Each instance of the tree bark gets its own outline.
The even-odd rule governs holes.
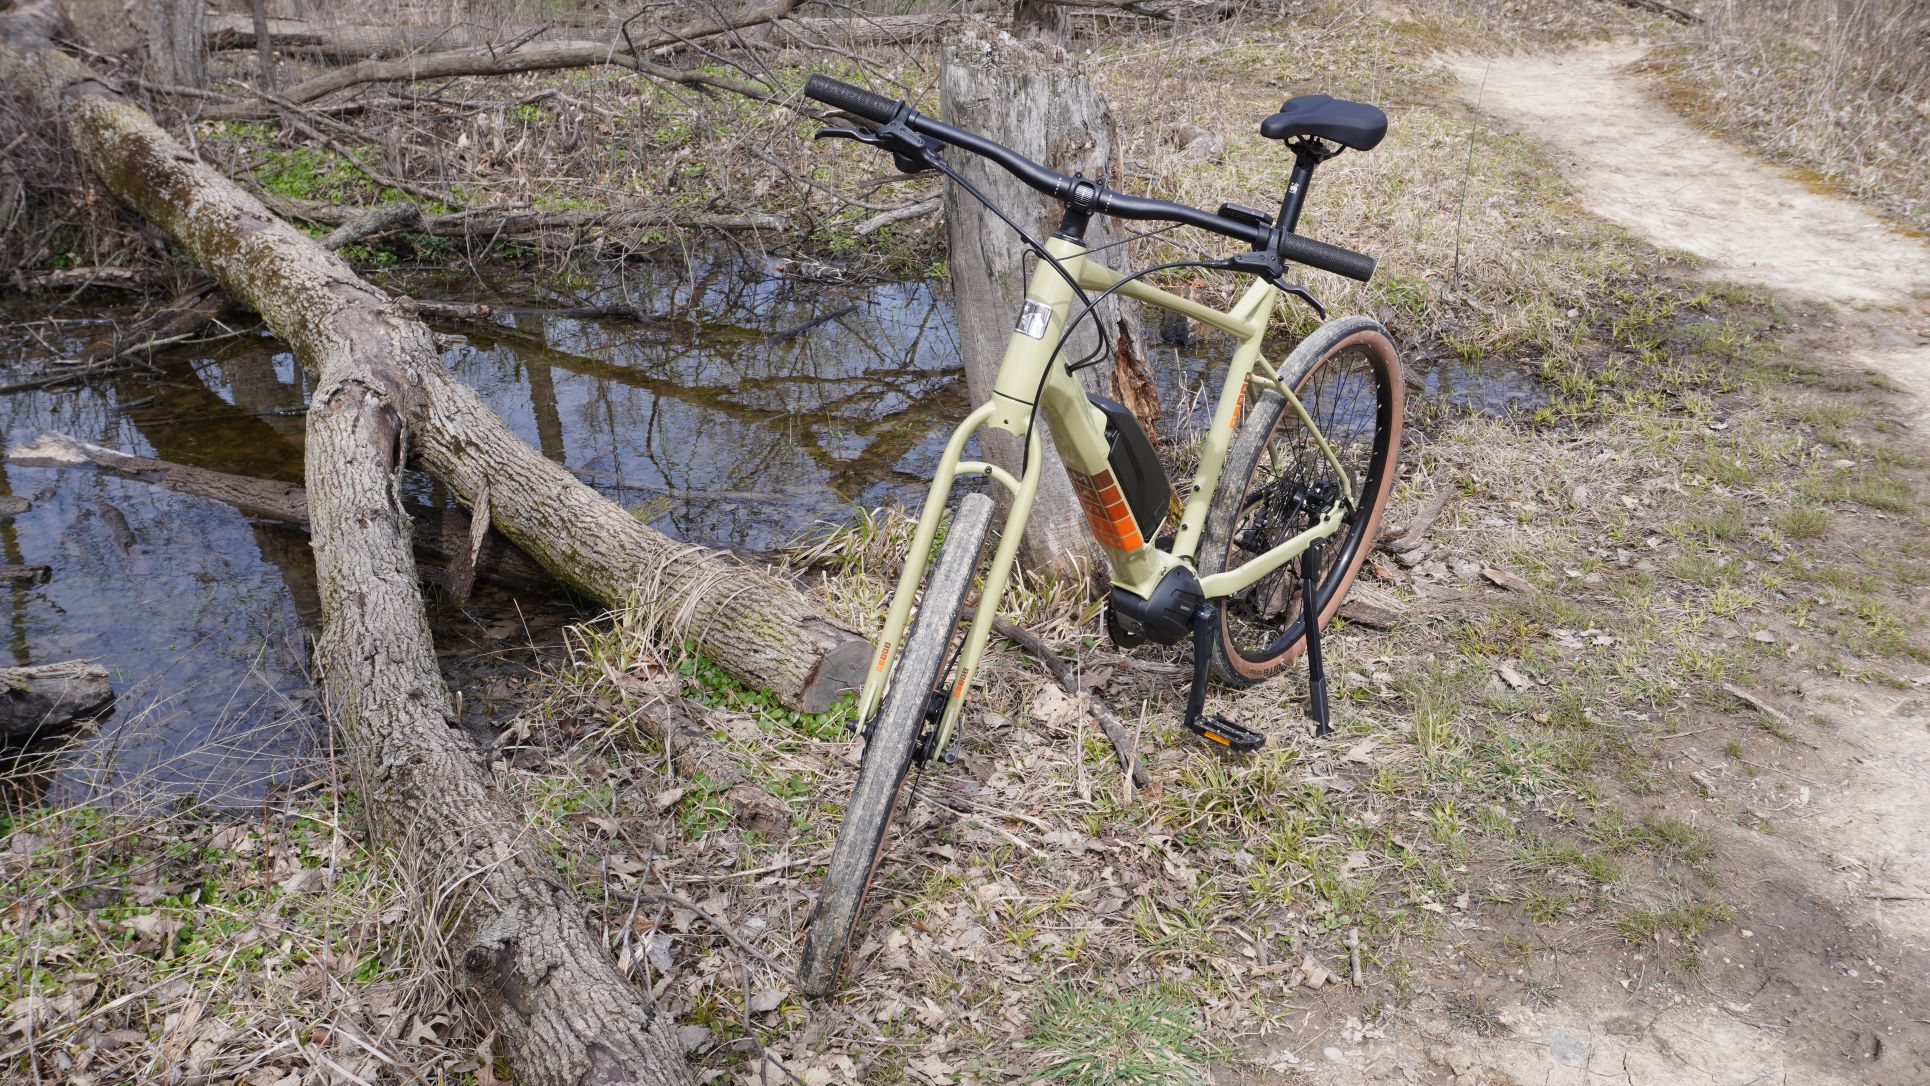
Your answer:
[[[442,912],[451,934],[450,954],[495,1014],[519,1081],[543,1084],[692,1082],[671,1023],[620,973],[582,920],[583,904],[556,881],[550,859],[532,842],[520,813],[492,782],[478,753],[455,727],[454,707],[437,665],[396,489],[421,390],[371,360],[422,353],[427,335],[415,324],[370,313],[358,339],[337,338],[312,346],[321,376],[310,407],[304,471],[310,484],[317,573],[325,621],[315,649],[328,715],[341,733],[364,808],[378,836],[397,845],[421,885],[455,893]]]
[[[243,476],[119,452],[53,431],[6,450],[9,465],[55,469],[90,466],[113,475],[228,504],[246,515],[308,531],[311,524],[306,488],[292,483]],[[562,587],[544,568],[519,551],[495,530],[487,528],[479,541],[473,536],[474,525],[467,512],[408,503],[404,507],[412,526],[413,554],[423,564],[424,577],[461,598],[465,580],[482,579],[519,591],[558,593]]]
[[[206,83],[204,56],[205,46],[203,28],[204,0],[142,0],[141,7],[147,43],[149,71],[155,80],[180,86],[201,87]]]
[[[361,342],[371,326],[408,326],[410,352],[381,359],[413,393],[407,402],[409,451],[473,510],[486,503],[495,527],[569,587],[610,607],[646,606],[671,638],[687,637],[729,673],[772,692],[784,705],[809,712],[823,711],[860,677],[869,651],[863,640],[825,618],[788,583],[720,553],[671,541],[638,521],[529,446],[442,365],[432,336],[411,314],[175,142],[143,111],[115,94],[42,38],[32,47],[25,38],[44,2],[0,18],[0,79],[61,120],[83,161],[140,214],[173,236],[235,298],[255,310],[313,375],[330,348]]]
[[[106,668],[79,660],[41,665],[0,668],[0,739],[11,741],[26,739],[98,714],[112,703],[113,692]]]
[[[1080,66],[1058,47],[1042,41],[1022,41],[979,22],[971,24],[945,45],[940,80],[942,118],[1007,145],[1056,170],[1116,181],[1116,137],[1110,113],[1097,97]],[[970,393],[976,403],[989,399],[1025,286],[1021,245],[1002,221],[957,186],[947,182],[944,201],[960,342]],[[1113,347],[1109,357],[1077,374],[1090,393],[1110,394],[1156,418],[1157,404],[1145,375],[1147,352],[1136,303],[1113,296],[1077,329],[1061,356],[1071,364],[1098,347],[1098,324]],[[1047,435],[1042,481],[1021,549],[1022,561],[1034,570],[1066,575],[1081,562],[1100,558],[1058,454]],[[1060,208],[997,166],[975,156],[959,155],[950,160],[963,176],[1037,239],[1056,230]],[[988,430],[980,436],[989,459],[1016,473],[1023,452],[1015,436]],[[1095,216],[1086,232],[1089,250],[1125,240],[1123,229],[1115,220]],[[1119,264],[1121,247],[1095,257]]]

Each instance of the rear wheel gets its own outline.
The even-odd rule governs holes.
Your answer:
[[[1397,353],[1383,326],[1367,317],[1351,317],[1325,323],[1298,346],[1278,371],[1335,453],[1343,473],[1338,475],[1297,410],[1279,393],[1268,391],[1250,403],[1245,425],[1233,443],[1201,537],[1200,558],[1203,575],[1234,569],[1311,526],[1339,499],[1346,506],[1341,526],[1320,548],[1315,572],[1317,620],[1322,628],[1331,620],[1370,549],[1395,476],[1405,390]],[[1304,651],[1306,631],[1300,562],[1297,558],[1220,602],[1217,637],[1213,638],[1211,668],[1216,678],[1230,686],[1247,687],[1277,674]]]
[[[994,508],[990,496],[972,493],[961,499],[901,649],[880,709],[870,724],[859,775],[850,797],[806,937],[799,967],[799,982],[806,993],[821,997],[835,988],[912,761],[915,748],[925,730],[928,707],[945,674],[963,603],[970,588]]]

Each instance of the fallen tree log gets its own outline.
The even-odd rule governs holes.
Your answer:
[[[80,660],[23,667],[0,667],[0,740],[17,741],[69,725],[100,713],[112,703],[114,696],[107,668]]]
[[[161,486],[173,491],[222,502],[248,515],[306,530],[311,526],[306,488],[295,484],[232,474],[120,452],[53,431],[7,450],[6,461],[12,466],[63,469],[89,466],[120,477]],[[521,591],[555,593],[562,586],[541,566],[523,554],[496,531],[486,528],[478,541],[471,517],[464,511],[404,503],[412,528],[413,552],[418,560],[438,569],[438,576],[424,576],[459,598],[466,596],[470,581],[480,579]]]
[[[341,62],[399,55],[505,45],[514,42],[535,42],[558,38],[589,38],[610,35],[615,27],[541,26],[501,27],[472,22],[452,25],[334,25],[296,18],[270,18],[264,21],[271,49],[294,50],[323,61]],[[212,51],[258,49],[262,41],[251,16],[210,13],[206,18],[207,48]]]
[[[409,386],[407,433],[414,457],[472,509],[487,508],[494,527],[573,590],[616,609],[642,604],[664,622],[672,639],[687,637],[724,669],[802,712],[822,712],[860,677],[869,652],[864,640],[827,619],[787,582],[715,551],[669,541],[523,442],[477,395],[447,372],[425,328],[412,354],[391,357],[395,380]],[[178,241],[237,300],[255,310],[312,374],[324,349],[363,332],[368,321],[397,321],[419,329],[407,311],[168,137],[148,116],[51,47],[20,48],[18,31],[0,39],[0,79],[61,120],[82,159],[119,196]],[[11,18],[16,25],[44,6],[35,3]]]
[[[474,747],[461,737],[452,700],[439,671],[396,492],[418,389],[387,361],[430,353],[434,344],[421,326],[380,311],[360,313],[337,325],[359,324],[361,336],[314,339],[305,348],[321,372],[309,412],[304,474],[310,485],[318,585],[325,619],[315,652],[329,717],[342,732],[364,808],[379,837],[398,845],[409,868],[429,887],[459,888],[443,915],[451,930],[451,955],[494,1012],[519,1081],[548,1084],[692,1082],[671,1023],[624,977],[583,921],[583,904],[554,878],[553,863],[531,839],[523,816],[488,776]]]
[[[643,60],[638,54],[768,22],[789,13],[802,0],[767,0],[728,17],[703,19],[678,28],[595,40],[553,41],[507,50],[487,46],[397,58],[367,60],[311,78],[288,89],[283,97],[294,104],[306,103],[351,86],[374,82],[414,81],[615,64],[678,82],[705,83],[763,98],[762,92],[731,80],[669,68]]]
[[[688,229],[783,232],[789,228],[789,220],[780,215],[755,213],[714,213],[675,209],[631,208],[542,211],[525,208],[483,208],[423,217],[407,222],[374,223],[361,237],[401,229],[434,236],[465,236],[534,233],[553,230],[678,227]],[[283,216],[343,228],[371,214],[369,209],[271,195],[264,200]]]
[[[500,50],[509,43],[546,44],[558,41],[621,41],[621,25],[577,26],[534,25],[501,27],[470,23],[451,25],[335,25],[297,18],[271,18],[265,22],[271,48],[296,51],[326,62],[343,63],[405,55],[494,47]],[[853,48],[930,42],[965,19],[962,13],[949,11],[903,15],[791,16],[772,21],[778,41],[802,34],[806,44]],[[205,19],[209,50],[259,49],[261,40],[251,16],[210,14]],[[684,41],[663,41],[667,34],[640,41],[642,48],[671,50],[684,45]],[[710,35],[682,34],[690,42],[722,31]],[[754,25],[748,23],[731,29],[750,30]]]

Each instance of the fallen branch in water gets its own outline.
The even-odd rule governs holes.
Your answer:
[[[6,462],[15,466],[60,469],[91,467],[114,475],[221,502],[245,514],[305,530],[311,526],[306,489],[295,484],[241,476],[120,452],[53,431],[7,449]],[[467,594],[467,581],[478,577],[517,590],[556,594],[563,590],[554,577],[492,529],[485,534],[480,547],[471,549],[474,530],[469,514],[459,509],[440,509],[411,503],[405,506],[411,520],[414,554],[443,573],[438,577],[425,576],[460,598]]]
[[[0,738],[12,741],[27,739],[99,714],[113,703],[113,693],[107,668],[80,660],[23,667],[0,667]]]

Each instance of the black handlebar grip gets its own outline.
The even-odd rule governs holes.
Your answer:
[[[882,125],[890,122],[902,106],[901,102],[883,97],[866,89],[816,74],[809,76],[804,88],[806,97]]]
[[[1370,256],[1294,234],[1286,234],[1281,239],[1280,254],[1284,259],[1336,274],[1362,282],[1368,282],[1376,269],[1376,261]]]

